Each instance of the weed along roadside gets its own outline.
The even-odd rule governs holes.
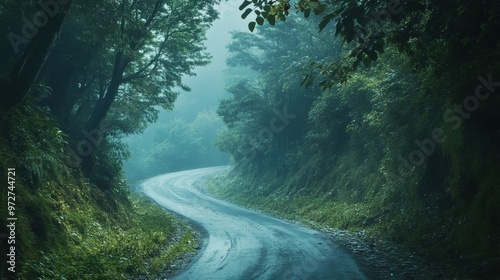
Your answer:
[[[62,140],[63,134],[52,125],[52,121],[47,112],[28,106],[12,110],[9,119],[0,124],[0,130],[11,127],[11,133],[0,138],[0,178],[7,187],[0,195],[4,211],[0,211],[0,218],[5,222],[0,230],[1,247],[10,261],[0,264],[0,279],[131,279],[143,277],[149,279],[166,273],[177,260],[195,251],[198,246],[195,230],[148,200],[128,191],[128,186],[124,180],[110,180],[105,182],[106,187],[88,179],[78,170],[67,165],[63,153],[66,143]],[[43,131],[38,127],[49,127]]]
[[[0,0],[0,182],[4,187],[0,192],[0,250],[4,258],[0,265],[0,279],[144,279],[164,278],[214,280],[221,278],[264,279],[287,278],[342,279],[366,274],[356,267],[356,257],[372,279],[500,279],[500,29],[500,0],[334,0],[120,0],[82,1],[68,0]],[[209,170],[230,169],[229,173],[211,178],[208,188],[214,195],[312,228],[300,227],[208,196],[193,187]],[[152,200],[142,197],[129,185],[148,182]],[[341,245],[351,254],[335,250]]]
[[[211,56],[205,49],[206,32],[219,16],[216,0],[187,2],[154,0],[126,1],[85,1],[57,0],[23,1],[6,0],[0,2],[0,103],[0,179],[4,187],[0,193],[1,205],[0,249],[4,257],[0,265],[0,279],[152,279],[172,270],[179,258],[184,259],[198,247],[198,234],[189,226],[150,201],[131,193],[124,174],[123,162],[131,156],[123,138],[142,132],[157,120],[161,110],[171,110],[178,94],[191,90],[185,83],[186,78],[195,75],[195,68],[209,64]]]
[[[197,233],[188,225],[165,211],[154,203],[136,194],[124,192],[107,193],[86,181],[81,174],[68,169],[63,160],[56,162],[58,169],[51,171],[55,179],[46,179],[44,172],[40,174],[42,180],[35,186],[28,176],[32,172],[21,158],[0,143],[2,161],[0,166],[4,171],[0,177],[5,182],[16,180],[14,184],[9,184],[15,194],[15,210],[13,204],[9,204],[9,212],[3,210],[1,218],[6,221],[11,220],[12,227],[7,223],[1,230],[2,248],[14,248],[13,252],[6,252],[7,256],[11,255],[11,262],[2,263],[1,279],[147,279],[164,274],[169,271],[179,258],[186,258],[187,254],[195,252],[198,245]],[[13,201],[13,194],[2,192],[1,197],[7,211],[7,201]],[[5,165],[8,160],[13,166]],[[46,156],[51,150],[44,150]],[[9,243],[5,240],[16,240]],[[38,149],[33,153],[41,153]]]
[[[198,185],[200,190],[221,199],[298,224],[315,229],[329,235],[331,239],[354,257],[364,273],[371,279],[495,279],[497,262],[473,262],[469,259],[457,257],[450,254],[438,254],[427,246],[422,247],[418,241],[404,239],[400,236],[393,236],[387,229],[397,214],[391,213],[393,210],[386,208],[380,213],[372,214],[373,205],[369,203],[360,203],[352,204],[337,200],[328,201],[313,194],[296,196],[283,196],[286,186],[286,181],[279,189],[274,185],[265,186],[265,182],[275,175],[266,173],[257,178],[245,177],[236,167],[229,171],[215,176],[207,180],[206,186]],[[414,222],[413,226],[417,228],[420,224]],[[440,248],[436,246],[436,251],[439,252]],[[420,221],[423,225],[426,221]]]

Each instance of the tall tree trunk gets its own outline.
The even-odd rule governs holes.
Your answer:
[[[55,70],[51,72],[49,76],[46,80],[46,84],[52,89],[52,95],[48,98],[47,103],[52,112],[58,119],[62,123],[67,120],[66,116],[63,116],[62,112],[66,111],[66,107],[67,101],[70,97],[68,96],[71,84],[71,80],[74,74],[74,70],[70,67],[69,69],[63,65],[56,65]]]
[[[19,104],[27,95],[34,84],[50,52],[57,42],[59,38],[60,32],[65,18],[72,1],[70,0],[67,4],[61,5],[60,10],[54,17],[48,18],[47,24],[39,29],[35,37],[29,43],[23,54],[13,67],[8,76],[1,86],[0,100],[4,109],[8,110]]]
[[[112,77],[109,85],[104,96],[100,99],[94,109],[90,119],[85,128],[89,131],[95,129],[99,129],[100,124],[104,119],[110,108],[118,93],[119,88],[123,81],[123,75],[127,66],[131,60],[128,58],[123,59],[123,52],[118,52],[115,57],[115,60]]]
[[[101,124],[108,112],[118,93],[119,88],[123,81],[123,75],[127,66],[131,59],[127,57],[123,58],[123,54],[121,51],[116,54],[112,77],[109,85],[104,96],[100,99],[94,109],[90,119],[86,126],[86,132],[92,134],[97,134],[104,138],[105,131],[101,131]],[[92,154],[82,158],[82,170],[89,176],[92,174],[94,166],[94,162],[93,158],[96,147],[95,145]]]

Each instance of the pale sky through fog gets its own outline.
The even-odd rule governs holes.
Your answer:
[[[229,1],[227,2],[222,2],[219,6],[220,17],[213,25],[211,29],[207,32],[207,40],[206,42],[207,50],[212,56],[212,60],[210,64],[196,69],[197,76],[184,78],[184,83],[191,87],[191,92],[185,93],[184,91],[178,98],[174,107],[174,112],[184,115],[188,112],[192,117],[196,116],[196,112],[189,112],[198,108],[207,107],[217,108],[218,100],[224,96],[224,90],[225,84],[223,72],[226,68],[225,61],[228,56],[226,47],[229,43],[231,38],[230,31],[238,31],[249,32],[247,27],[248,23],[248,19],[244,20],[241,17],[241,12],[238,8],[241,3],[238,1]]]
[[[220,13],[219,19],[215,21],[207,33],[205,44],[207,48],[207,52],[211,54],[212,58],[211,62],[208,66],[198,67],[194,71],[198,76],[185,76],[182,82],[191,88],[191,92],[181,92],[174,104],[174,110],[169,112],[162,109],[157,122],[149,126],[143,133],[136,135],[129,135],[128,142],[133,143],[138,141],[147,147],[155,134],[158,126],[171,121],[177,117],[184,118],[187,122],[193,120],[200,111],[207,110],[215,111],[218,106],[219,100],[226,96],[225,89],[226,82],[224,72],[226,68],[225,60],[229,57],[226,47],[230,42],[231,36],[230,31],[237,31],[250,32],[247,27],[248,23],[248,17],[245,21],[241,17],[241,12],[238,8],[240,4],[240,0],[221,2],[218,9]]]

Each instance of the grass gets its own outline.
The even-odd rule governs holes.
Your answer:
[[[384,247],[392,244],[428,255],[447,254],[456,249],[452,246],[454,235],[458,230],[452,227],[450,212],[439,212],[439,209],[431,207],[424,207],[408,200],[403,200],[388,204],[387,194],[381,192],[367,199],[354,200],[349,194],[343,195],[341,190],[336,196],[326,195],[319,192],[302,193],[296,192],[291,194],[287,192],[287,183],[297,178],[289,178],[281,184],[277,182],[266,185],[273,177],[261,173],[257,179],[246,174],[242,174],[236,169],[227,174],[221,174],[210,179],[207,185],[208,191],[217,196],[246,207],[261,210],[275,216],[300,222],[305,225],[316,229],[333,228],[347,230],[351,232],[363,231],[368,238],[377,238]],[[422,247],[422,243],[430,246]]]
[[[28,249],[22,250],[28,253],[22,260],[22,268],[16,276],[20,279],[130,279],[141,275],[152,279],[163,271],[180,256],[195,249],[193,234],[187,225],[175,220],[173,216],[165,212],[162,208],[145,198],[134,194],[130,199],[132,206],[126,217],[116,218],[110,215],[104,214],[90,203],[91,199],[84,202],[83,197],[79,198],[80,202],[78,207],[69,207],[65,201],[57,200],[52,196],[49,201],[53,210],[50,215],[58,226],[59,234],[58,238],[39,239],[33,232],[22,229],[23,235],[34,236],[35,241],[32,245],[39,242],[47,246],[32,246]],[[19,237],[22,241],[31,239],[24,237]]]
[[[341,201],[337,201],[315,196],[311,194],[307,195],[293,195],[283,196],[280,192],[264,193],[255,192],[253,188],[249,187],[243,187],[245,180],[227,174],[221,174],[211,178],[208,182],[208,190],[215,195],[229,200],[237,204],[247,207],[261,210],[283,218],[298,221],[312,226],[316,228],[326,227],[346,229],[359,229],[366,217],[370,215],[370,205],[362,203],[349,204]]]
[[[135,196],[132,200],[133,210],[126,225],[121,225],[114,223],[101,223],[96,219],[89,219],[87,211],[80,211],[73,213],[62,222],[70,233],[71,241],[65,246],[59,246],[43,257],[43,262],[30,262],[29,269],[32,273],[25,273],[53,279],[128,279],[132,276],[145,275],[151,278],[160,273],[180,255],[189,251],[193,250],[192,233],[184,225],[181,232],[182,237],[179,242],[172,242],[176,224],[173,217],[165,213],[163,209],[142,197]]]
[[[56,127],[49,113],[32,107],[20,107],[3,118],[0,124],[0,138],[0,181],[7,186],[7,170],[12,167],[16,168],[15,190],[16,242],[16,273],[7,275],[7,262],[0,263],[0,279],[132,279],[142,276],[152,280],[184,253],[195,250],[196,243],[190,228],[149,200],[136,194],[128,194],[128,187],[122,177],[119,169],[113,171],[116,176],[104,185],[99,187],[92,183],[78,170],[67,166],[62,152],[65,146],[64,136]],[[7,221],[7,187],[0,191],[0,199],[4,208],[0,213],[0,220]],[[0,247],[2,254],[7,251],[7,243],[1,240]],[[0,228],[0,233],[8,232],[5,223]]]
[[[36,205],[42,205],[39,215],[47,215],[46,219],[54,220],[54,224],[46,228],[47,233],[34,232],[32,225],[24,225],[19,228],[19,241],[23,254],[20,260],[22,264],[16,276],[20,279],[130,279],[141,275],[151,279],[158,275],[180,256],[195,249],[193,233],[188,226],[175,220],[173,216],[165,212],[162,208],[145,198],[135,194],[130,196],[131,206],[125,214],[119,217],[103,212],[94,204],[90,194],[82,191],[74,197],[73,203],[59,196],[65,192],[48,194],[43,192],[35,194],[48,200],[38,199]],[[20,214],[23,219],[32,219],[33,215]],[[58,231],[56,236],[51,237],[55,229]],[[29,246],[24,246],[24,242],[30,242]],[[77,200],[79,205],[71,205]]]

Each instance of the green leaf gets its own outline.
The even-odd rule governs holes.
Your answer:
[[[371,65],[372,61],[370,58],[366,57],[363,59],[363,64],[367,67],[369,67]]]
[[[356,60],[353,64],[352,66],[353,70],[356,70],[360,63],[360,60]]]
[[[256,23],[257,22],[253,22],[253,21],[249,23],[248,26],[249,29],[252,33],[254,29],[255,29]]]
[[[377,42],[373,44],[373,49],[378,52],[383,53],[384,53],[384,41],[382,40],[377,40]]]
[[[350,11],[350,15],[355,18],[362,18],[364,14],[365,11],[364,11],[363,7],[359,6],[354,8]]]
[[[306,75],[302,82],[301,81],[301,86],[306,87],[304,88],[308,88],[313,84],[314,80],[314,77],[310,75]]]
[[[376,52],[372,50],[365,49],[363,50],[371,60],[376,61],[378,57],[377,53]]]
[[[319,84],[319,85],[322,90],[324,90],[328,88],[329,88],[329,81],[325,80],[323,81]]]
[[[252,9],[251,8],[247,8],[243,13],[241,16],[243,20],[244,19],[252,12]]]
[[[239,6],[239,10],[242,10],[252,3],[251,1],[246,0]]]
[[[339,33],[340,34],[341,31],[343,27],[343,24],[339,21],[336,26],[336,30],[335,35],[336,37]]]
[[[264,11],[268,13],[272,10],[271,9],[270,5],[265,5],[264,7]]]
[[[348,32],[345,37],[347,43],[353,42],[351,41],[354,39],[354,35],[356,35],[352,32]]]
[[[358,60],[362,60],[363,56],[363,52],[358,52],[357,56],[356,54],[356,59]]]
[[[269,15],[267,18],[268,22],[273,26],[275,25],[276,18],[275,15]]]
[[[310,16],[311,9],[306,9],[304,12],[304,17],[307,18]]]
[[[319,31],[322,31],[330,21],[330,19],[326,18],[322,18],[324,19],[320,22],[319,27]]]
[[[323,18],[319,25],[319,31],[322,31],[335,16],[335,15],[336,14],[333,13],[329,14],[324,17]]]
[[[326,10],[326,5],[321,3],[319,3],[313,10],[313,13],[314,11],[315,15],[318,15],[322,13]]]
[[[263,25],[264,21],[264,18],[259,16],[259,17],[256,18],[256,20],[257,24],[262,25]]]

